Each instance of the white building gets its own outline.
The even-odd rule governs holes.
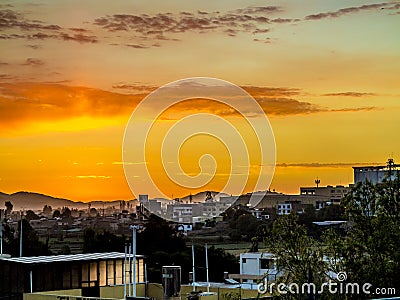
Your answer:
[[[244,285],[248,284],[251,287],[255,287],[260,280],[267,276],[268,281],[275,281],[277,277],[282,274],[278,271],[276,261],[276,257],[272,253],[264,252],[257,252],[253,253],[240,253],[240,274],[230,274],[229,277],[233,279],[238,280]]]

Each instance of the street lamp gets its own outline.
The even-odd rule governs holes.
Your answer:
[[[132,250],[133,268],[133,283],[132,296],[135,297],[136,297],[136,233],[139,228],[139,226],[137,225],[130,225],[130,227],[129,227],[132,231]]]

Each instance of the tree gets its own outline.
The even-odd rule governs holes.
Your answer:
[[[6,217],[10,215],[13,209],[13,204],[9,201],[5,201],[6,213],[5,211]]]
[[[400,183],[399,172],[394,180],[389,176],[381,183],[375,185],[368,181],[357,184],[346,197],[343,203],[348,217],[351,221],[352,225],[345,239],[342,242],[339,238],[337,243],[342,243],[338,250],[338,255],[343,256],[342,266],[349,275],[349,279],[355,282],[367,282],[377,287],[400,287],[400,281]]]
[[[53,218],[58,218],[62,215],[61,214],[59,210],[55,210],[53,213]]]
[[[52,207],[49,205],[45,205],[43,208],[43,213],[47,215],[51,215],[52,211]]]
[[[31,210],[28,210],[26,213],[25,219],[29,221],[33,220],[37,220],[41,218]]]
[[[68,207],[64,207],[63,209],[62,216],[65,218],[70,218],[71,216],[71,211]]]
[[[296,283],[300,284],[310,282],[314,283],[317,287],[322,285],[322,283],[327,281],[326,271],[327,267],[323,260],[323,253],[321,245],[311,237],[307,236],[307,232],[304,226],[297,224],[297,215],[293,213],[289,215],[282,216],[276,220],[273,226],[269,243],[271,248],[271,252],[277,256],[277,268],[283,272],[283,276],[278,278],[278,283]],[[305,299],[307,296],[303,294],[293,295],[295,294],[289,294],[285,295],[280,295],[282,299]]]
[[[97,210],[95,209],[97,208],[90,208],[89,213],[91,216],[97,216],[98,214]]]
[[[125,242],[125,236],[118,236],[114,234],[107,231],[100,232],[96,232],[93,228],[88,228],[84,230],[84,253],[105,252],[120,252],[124,250]]]
[[[11,254],[13,256],[19,256],[20,243],[20,239],[19,234],[21,231],[21,221],[22,223],[22,232],[23,250],[22,252],[23,256],[31,256],[50,255],[52,251],[50,251],[47,243],[40,242],[38,238],[35,230],[30,225],[28,220],[23,219],[18,222],[18,235],[14,237],[14,232],[10,229],[8,225],[5,228],[5,242],[4,249],[5,253]]]

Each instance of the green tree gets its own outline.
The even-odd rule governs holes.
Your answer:
[[[342,264],[349,276],[349,280],[357,282],[367,282],[376,287],[400,287],[400,201],[399,197],[400,193],[400,180],[398,175],[392,180],[390,176],[381,183],[374,185],[369,181],[356,185],[348,195],[343,202],[348,217],[351,221],[351,227],[338,252],[343,259]]]
[[[297,223],[297,214],[293,214],[282,216],[275,221],[272,229],[270,241],[270,249],[277,257],[277,268],[283,272],[283,276],[278,278],[278,282],[287,284],[292,283],[302,284],[307,282],[314,283],[318,288],[322,283],[327,281],[327,266],[323,259],[323,250],[320,243],[308,236],[305,227]],[[280,295],[282,299],[306,299],[307,295],[301,294],[289,294],[285,295]]]

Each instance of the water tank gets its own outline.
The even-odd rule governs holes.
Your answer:
[[[163,295],[163,299],[168,299],[178,297],[180,296],[181,278],[181,267],[179,266],[163,266],[162,269],[162,275]]]

